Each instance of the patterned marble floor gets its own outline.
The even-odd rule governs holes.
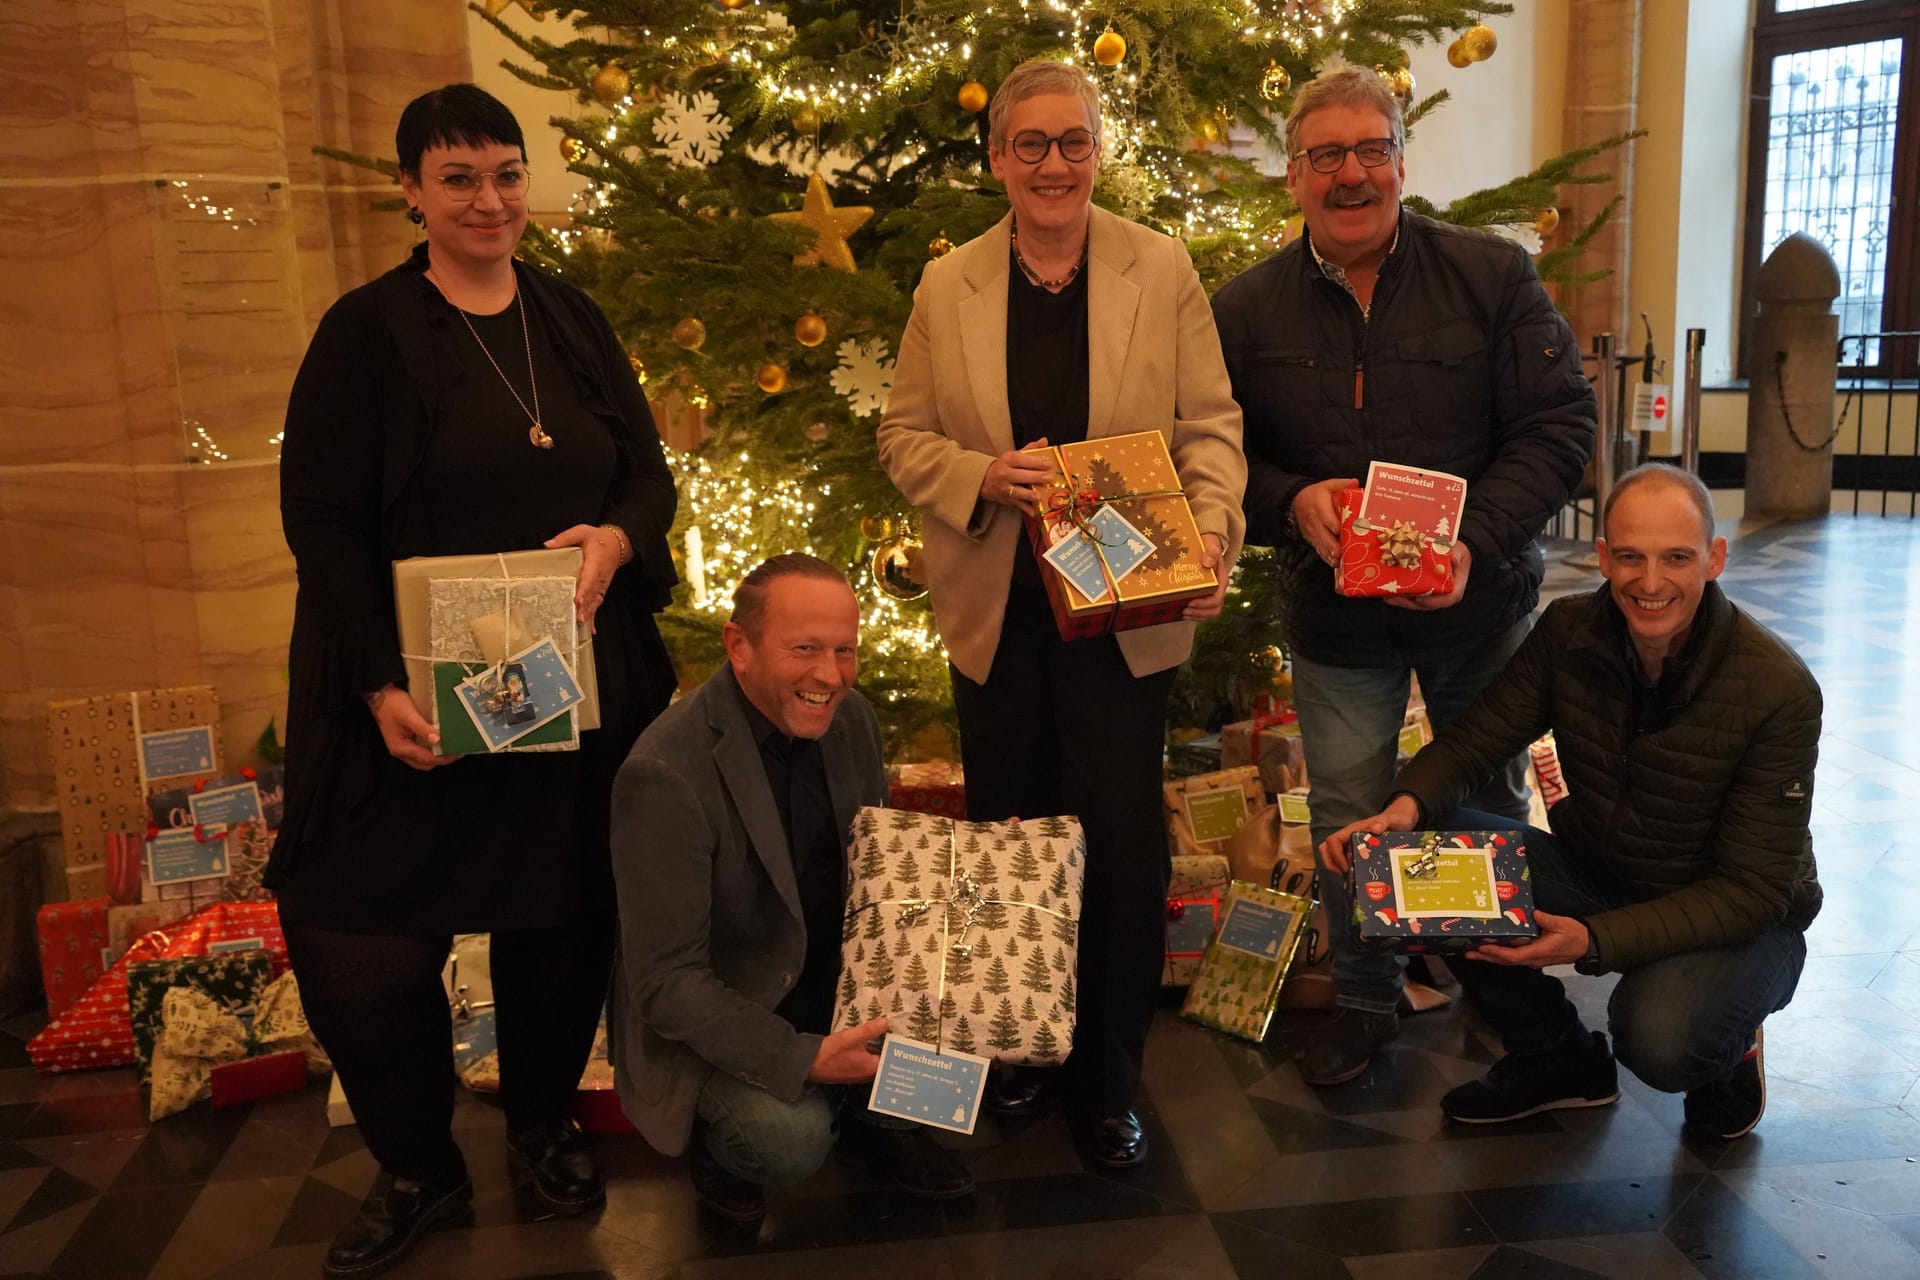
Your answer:
[[[1920,802],[1920,666],[1903,643],[1920,625],[1920,521],[1837,516],[1823,522],[1739,528],[1725,582],[1734,597],[1799,647],[1824,684],[1828,713],[1817,782],[1817,844],[1828,904],[1810,934],[1811,955],[1797,1001],[1768,1024],[1771,1108],[1755,1135],[1736,1144],[1682,1142],[1679,1102],[1627,1079],[1617,1107],[1537,1118],[1493,1132],[1445,1127],[1434,1104],[1446,1087],[1479,1073],[1493,1057],[1483,1029],[1460,1007],[1415,1017],[1363,1078],[1327,1092],[1304,1087],[1291,1060],[1311,1033],[1314,1014],[1286,1018],[1266,1046],[1243,1045],[1162,1014],[1149,1052],[1147,1117],[1157,1158],[1135,1174],[1087,1171],[1056,1116],[982,1130],[958,1145],[981,1183],[972,1201],[929,1207],[889,1194],[857,1166],[836,1163],[798,1194],[782,1197],[759,1234],[719,1227],[697,1214],[681,1163],[657,1158],[636,1138],[600,1140],[611,1183],[608,1207],[592,1221],[540,1222],[508,1179],[497,1109],[464,1100],[456,1121],[477,1184],[477,1228],[431,1237],[398,1277],[744,1277],[1083,1277],[1497,1280],[1520,1276],[1740,1280],[1920,1276],[1920,838],[1905,820]],[[219,1112],[202,1109],[147,1127],[130,1070],[42,1080],[27,1069],[17,1039],[0,1034],[0,1276],[308,1278],[373,1175],[355,1129],[328,1130],[320,1089]],[[1574,979],[1576,999],[1597,1020],[1608,981]],[[1579,590],[1592,577],[1555,560],[1554,590]]]

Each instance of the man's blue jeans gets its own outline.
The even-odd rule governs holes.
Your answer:
[[[804,1181],[823,1166],[838,1139],[844,1109],[846,1122],[879,1129],[912,1127],[909,1122],[869,1112],[864,1104],[866,1087],[808,1085],[797,1102],[789,1103],[724,1071],[712,1071],[697,1098],[696,1111],[705,1133],[696,1133],[695,1141],[704,1140],[710,1153],[726,1172],[746,1181],[769,1186],[791,1186]]]
[[[1747,1051],[1756,1027],[1791,1000],[1806,958],[1804,933],[1781,924],[1742,944],[1679,953],[1624,971],[1609,1001],[1608,1016],[1616,1059],[1649,1085],[1664,1092],[1683,1092],[1724,1077]],[[1501,1036],[1508,1053],[1540,1052],[1585,1031],[1559,979],[1535,969],[1463,960],[1449,964],[1481,1012]],[[1545,831],[1528,828],[1528,859],[1536,907],[1552,914],[1582,918],[1632,901],[1625,893],[1601,883],[1580,865],[1578,855]],[[1437,829],[1476,830],[1503,825],[1494,815],[1464,810],[1445,816]]]
[[[1437,733],[1464,713],[1487,683],[1499,673],[1532,627],[1531,617],[1522,619],[1475,650],[1390,668],[1344,668],[1293,657],[1294,693],[1310,784],[1311,828],[1315,847],[1345,825],[1374,815],[1386,806],[1394,780],[1398,733],[1404,721],[1411,672],[1417,673],[1430,718]],[[1355,947],[1350,930],[1351,895],[1343,877],[1320,869],[1316,889],[1326,912],[1336,1001],[1342,1007],[1385,1014],[1397,1008],[1401,969],[1395,957],[1362,953]],[[1523,755],[1469,799],[1473,807],[1508,816],[1501,826],[1523,826],[1529,810]]]

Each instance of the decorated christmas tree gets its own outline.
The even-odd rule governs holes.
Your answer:
[[[1209,289],[1284,244],[1300,227],[1285,186],[1244,156],[1276,141],[1295,86],[1338,61],[1378,68],[1396,84],[1412,128],[1447,95],[1418,96],[1404,51],[1412,44],[1450,39],[1456,67],[1492,56],[1498,37],[1486,24],[1512,6],[1439,0],[992,0],[868,0],[489,0],[478,6],[524,54],[508,68],[530,83],[576,94],[579,112],[557,121],[577,189],[571,228],[531,231],[523,252],[587,288],[610,316],[655,404],[704,414],[709,437],[698,450],[673,456],[683,503],[673,536],[682,585],[664,628],[686,673],[697,678],[719,661],[718,630],[738,578],[766,555],[805,549],[848,567],[864,607],[861,683],[876,699],[892,740],[949,713],[946,665],[919,582],[916,518],[877,467],[873,434],[889,392],[893,353],[924,263],[997,222],[1007,203],[987,171],[987,107],[999,79],[1026,58],[1056,58],[1087,66],[1101,89],[1104,123],[1097,203],[1185,239]],[[1201,649],[1194,706],[1271,665],[1280,638],[1258,582],[1245,582]],[[1429,212],[1467,224],[1526,228],[1554,204],[1559,182],[1604,180],[1574,171],[1597,147],[1563,156],[1514,181]],[[548,21],[531,37],[494,17],[512,3]],[[1594,228],[1583,228],[1540,262],[1551,276]],[[1242,576],[1265,573],[1257,556]]]

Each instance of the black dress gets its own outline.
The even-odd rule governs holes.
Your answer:
[[[639,732],[672,695],[673,672],[652,617],[674,579],[664,537],[673,517],[673,491],[653,422],[617,341],[596,307],[572,287],[516,263],[537,375],[541,418],[555,445],[543,451],[529,443],[529,419],[501,376],[532,406],[519,308],[471,319],[480,341],[422,273],[424,260],[416,259],[340,300],[321,323],[293,391],[282,463],[283,520],[302,580],[290,657],[287,817],[267,875],[288,923],[349,932],[417,934],[551,928],[607,911],[613,898],[605,828],[612,777]],[[594,637],[604,727],[582,734],[582,750],[469,756],[424,774],[390,757],[360,695],[403,677],[393,612],[391,561],[400,558],[534,549],[574,524],[620,523],[636,553],[614,576]]]

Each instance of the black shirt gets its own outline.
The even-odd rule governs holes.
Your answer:
[[[807,946],[799,980],[774,1011],[798,1031],[825,1034],[831,1025],[835,985],[840,971],[844,891],[844,853],[835,820],[819,743],[815,739],[789,737],[752,704],[742,689],[740,699],[755,738],[788,843],[800,899]]]
[[[1016,447],[1023,447],[1043,437],[1052,445],[1082,442],[1087,438],[1089,407],[1088,293],[1084,267],[1058,294],[1031,282],[1017,259],[1010,254],[1006,364],[1009,412]],[[1042,589],[1039,570],[1023,538],[1014,561],[1014,583],[1030,590],[1015,595],[1029,595]]]

